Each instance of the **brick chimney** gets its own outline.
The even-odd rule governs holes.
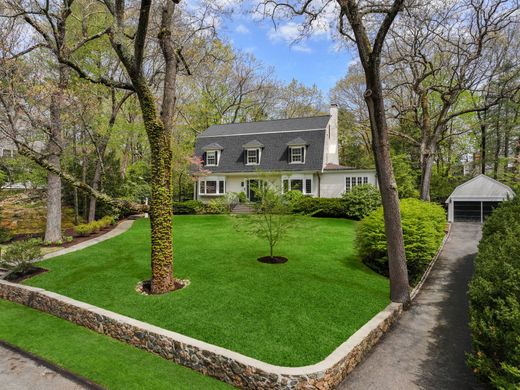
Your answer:
[[[326,155],[325,164],[339,164],[338,137],[338,108],[337,104],[331,104],[330,109],[330,118],[329,123],[326,130],[325,141]]]

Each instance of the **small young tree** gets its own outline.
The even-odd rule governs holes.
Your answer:
[[[41,260],[42,256],[40,245],[40,240],[34,239],[23,241],[18,241],[12,244],[6,249],[4,254],[0,258],[0,267],[7,269],[8,273],[4,277],[14,274],[24,274],[30,270],[33,266],[32,263],[36,261]]]
[[[287,259],[279,256],[274,256],[274,249],[277,244],[287,236],[291,228],[295,223],[295,217],[291,212],[290,204],[283,197],[279,190],[266,180],[262,180],[252,190],[256,192],[259,200],[254,206],[255,212],[253,215],[240,218],[237,226],[238,230],[245,231],[267,241],[269,248],[269,256],[258,259],[263,262],[276,263],[288,261]]]

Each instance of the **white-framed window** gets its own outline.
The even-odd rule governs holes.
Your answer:
[[[300,175],[298,176],[294,176],[290,177],[286,176],[282,177],[282,187],[283,193],[293,190],[294,191],[299,191],[306,195],[312,195],[313,183],[312,175]]]
[[[246,157],[245,155],[246,161],[246,165],[259,165],[260,163],[261,153],[260,149],[256,148],[257,149],[246,149]]]
[[[305,147],[303,146],[299,146],[297,147],[290,147],[289,150],[289,163],[294,164],[301,164],[305,163]]]
[[[350,191],[356,186],[364,185],[368,184],[368,177],[366,176],[356,176],[354,177],[350,176],[346,176],[345,181],[345,191]]]
[[[218,166],[219,160],[219,151],[215,150],[209,150],[207,151],[206,152],[206,166]]]
[[[225,179],[222,177],[208,177],[199,179],[199,195],[225,195]]]

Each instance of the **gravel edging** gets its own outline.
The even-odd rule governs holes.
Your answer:
[[[15,345],[0,339],[0,346],[33,361],[37,364],[45,367],[55,372],[61,376],[87,389],[94,390],[104,390],[105,388],[95,383],[84,377],[74,373],[47,360],[30,352],[26,351]]]
[[[400,316],[403,310],[403,303],[390,303],[387,307],[377,314],[322,361],[315,364],[301,367],[283,367],[266,363],[227,349],[112,312],[68,297],[38,288],[16,284],[0,280],[0,298],[5,299],[43,311],[148,351],[240,388],[249,389],[333,389],[354,369]],[[414,299],[429,274],[449,237],[450,227],[436,255],[432,260],[420,281],[410,295]]]

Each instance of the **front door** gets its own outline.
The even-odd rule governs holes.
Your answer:
[[[261,186],[261,181],[256,179],[248,179],[247,182],[247,192],[248,200],[251,202],[257,202],[259,199],[258,191],[260,184]]]

